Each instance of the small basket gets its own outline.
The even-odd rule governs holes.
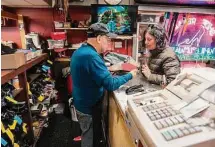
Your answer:
[[[63,48],[64,46],[64,40],[55,40],[54,47],[55,48]]]
[[[52,32],[51,34],[51,38],[54,40],[66,40],[66,33],[64,32]]]
[[[48,41],[48,44],[49,48],[47,49],[54,49],[55,40],[50,39],[46,40]]]

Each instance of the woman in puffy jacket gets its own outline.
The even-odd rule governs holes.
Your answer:
[[[173,50],[167,44],[167,38],[165,32],[165,31],[161,26],[157,25],[149,25],[149,26],[146,30],[143,37],[143,47],[147,50],[148,50],[150,54],[148,62],[142,65],[142,72],[149,82],[156,84],[168,85],[171,81],[173,81],[180,72],[180,61]]]

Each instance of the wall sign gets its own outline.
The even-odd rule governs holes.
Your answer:
[[[170,44],[170,45],[174,50],[178,56],[181,60],[215,60],[215,15],[194,14],[179,14],[178,20],[177,20],[172,40]]]
[[[215,6],[215,0],[135,0],[136,3],[142,3],[157,4],[165,4],[180,5],[186,5],[201,6]]]

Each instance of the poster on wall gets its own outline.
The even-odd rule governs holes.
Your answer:
[[[177,5],[184,5],[189,6],[187,5],[194,6],[208,6],[213,7],[215,5],[215,1],[213,0],[135,0],[136,3],[142,3],[157,4],[166,4],[170,5],[168,4]]]
[[[171,40],[170,45],[174,50],[176,54],[177,54],[181,61],[205,60],[215,60],[215,15],[195,14],[179,14],[174,30],[174,32]]]

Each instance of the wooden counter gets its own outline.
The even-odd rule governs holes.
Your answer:
[[[113,147],[137,147],[135,140],[134,141],[129,130],[126,123],[126,118],[125,113],[127,105],[127,101],[128,97],[123,91],[123,90],[118,89],[120,90],[115,91],[110,94],[109,95],[109,120],[108,124],[109,130],[108,128],[109,134],[108,133],[109,137],[110,146]],[[152,85],[143,79],[142,75],[140,75],[136,78],[128,82],[125,86],[129,86],[133,85],[142,84],[146,88],[152,88],[157,90],[161,89],[161,87],[156,85]]]
[[[134,142],[133,142],[129,131],[126,125],[125,117],[114,97],[112,93],[111,96],[109,98],[109,134],[109,139],[111,146],[112,147],[133,147],[135,146]]]

